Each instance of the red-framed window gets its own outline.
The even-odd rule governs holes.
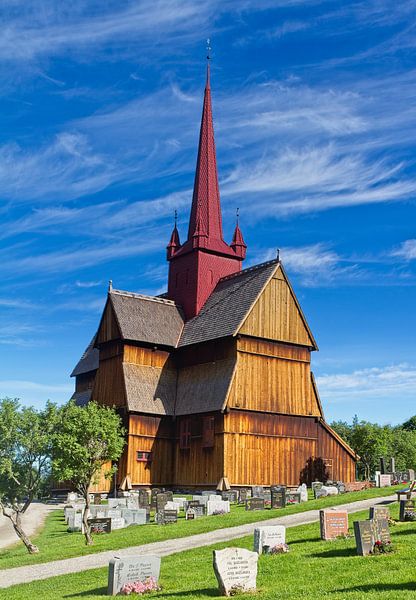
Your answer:
[[[210,448],[214,446],[215,426],[215,416],[204,416],[202,422],[202,446],[205,448]]]
[[[179,441],[179,445],[180,449],[189,449],[191,440],[191,422],[190,418],[185,418],[180,421]]]
[[[144,462],[148,463],[152,462],[152,452],[144,451],[137,451],[136,456],[136,457],[137,462]]]

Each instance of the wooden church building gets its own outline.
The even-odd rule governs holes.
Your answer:
[[[238,222],[230,246],[223,239],[208,65],[192,205],[186,242],[181,243],[176,222],[167,249],[169,272],[167,294],[151,296],[109,288],[107,300],[96,334],[72,373],[76,380],[75,401],[81,405],[89,401],[116,407],[122,416],[127,432],[127,444],[118,466],[118,485],[127,478],[133,487],[163,486],[177,488],[214,488],[223,477],[233,486],[284,484],[293,485],[321,478],[349,482],[355,480],[356,454],[326,423],[310,364],[311,354],[317,346],[282,264],[278,259],[242,269],[246,247]]]

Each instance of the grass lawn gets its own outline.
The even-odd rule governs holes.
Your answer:
[[[356,556],[354,537],[332,541],[321,541],[319,537],[319,523],[287,529],[287,540],[290,546],[290,553],[283,555],[259,557],[258,594],[245,594],[237,597],[264,600],[314,600],[327,597],[336,600],[379,600],[414,599],[416,595],[416,558],[414,549],[416,545],[416,523],[399,523],[391,528],[392,540],[396,550],[394,554],[365,557]],[[218,596],[217,585],[212,566],[212,550],[232,546],[252,548],[252,536],[225,543],[179,553],[162,559],[161,579],[162,591],[146,595],[149,600],[155,598],[196,600]],[[29,598],[41,598],[45,600],[55,600],[65,598],[77,598],[85,600],[106,599],[107,569],[103,568],[82,573],[58,577],[0,590],[0,600],[25,600]],[[351,515],[350,520],[351,532],[353,520],[368,518],[368,511]],[[398,505],[394,504],[391,510],[393,517],[398,518]]]
[[[109,550],[115,550],[132,546],[202,533],[219,529],[263,520],[275,517],[352,502],[374,497],[392,494],[395,489],[400,489],[404,486],[387,488],[374,488],[360,492],[354,492],[333,497],[322,498],[291,506],[281,509],[258,511],[246,511],[243,506],[232,505],[230,514],[206,517],[186,522],[182,512],[177,524],[162,526],[153,523],[142,526],[131,526],[127,528],[113,531],[110,535],[95,536],[93,546],[85,546],[84,537],[81,533],[68,533],[62,510],[53,511],[47,518],[44,527],[40,533],[31,540],[40,548],[39,554],[29,555],[23,544],[19,543],[9,549],[0,551],[0,569],[39,563],[89,554]]]

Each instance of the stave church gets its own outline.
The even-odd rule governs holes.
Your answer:
[[[80,406],[90,401],[118,408],[127,432],[127,442],[117,470],[117,485],[130,488],[160,486],[184,490],[216,487],[220,484],[237,488],[241,486],[309,483],[315,479],[354,481],[357,455],[326,422],[311,367],[311,354],[318,348],[283,266],[279,258],[243,269],[247,249],[238,221],[230,245],[224,240],[217,169],[208,62],[193,195],[186,241],[181,241],[176,222],[166,249],[169,271],[166,294],[151,296],[110,288],[97,332],[71,374],[76,380],[73,398]],[[108,492],[111,483],[102,478],[95,489]]]

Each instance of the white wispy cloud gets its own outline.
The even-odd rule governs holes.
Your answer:
[[[321,394],[329,402],[336,402],[352,400],[359,398],[365,399],[369,397],[376,398],[381,398],[402,396],[407,398],[412,397],[416,400],[416,366],[404,363],[382,367],[367,368],[349,373],[328,374],[317,377],[317,381]]]
[[[409,261],[416,259],[416,239],[410,239],[401,243],[399,247],[395,249],[391,252],[391,256],[395,257]]]
[[[74,389],[72,383],[40,383],[35,381],[23,380],[4,379],[0,381],[0,398],[10,397],[20,399],[24,405],[38,405],[41,409],[47,400],[51,400],[59,403],[68,401]]]

